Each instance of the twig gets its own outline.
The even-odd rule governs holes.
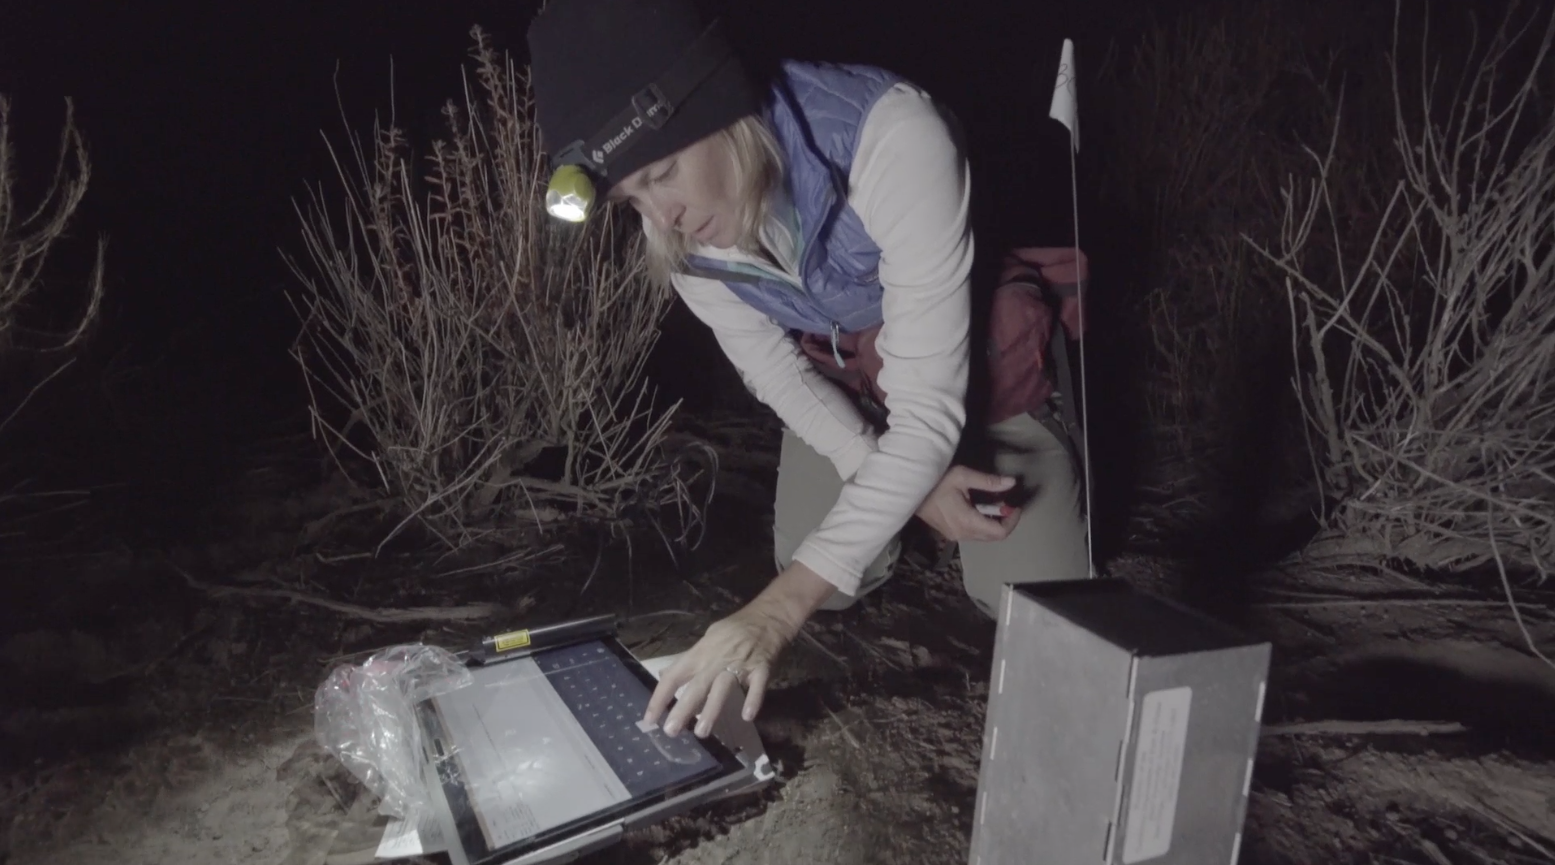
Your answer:
[[[855,634],[851,631],[847,631],[848,636],[852,637],[867,653],[877,658],[888,666],[899,671],[907,669],[896,662],[896,661],[877,647]]]
[[[1429,722],[1404,720],[1360,721],[1328,720],[1263,726],[1261,736],[1268,737],[1299,735],[1456,735],[1467,733],[1469,728],[1458,722]]]
[[[62,363],[52,372],[32,386],[24,397],[0,423],[0,430],[4,430],[14,419],[48,383],[61,374],[74,363],[75,358],[71,358]]]
[[[23,210],[15,196],[9,101],[0,95],[0,344],[13,345],[17,311],[42,288],[45,263],[54,244],[67,234],[70,223],[86,193],[92,168],[80,131],[76,126],[73,101],[65,100],[65,117],[52,178],[41,200],[32,208]],[[51,344],[38,348],[54,352],[68,350],[83,339],[99,314],[103,294],[106,241],[100,239],[88,283],[84,309],[74,315],[68,332],[45,334]],[[41,388],[74,362],[69,359],[29,390],[25,398],[0,424],[2,431]]]
[[[1487,519],[1489,543],[1506,596],[1507,603],[1511,608],[1514,619],[1530,651],[1547,665],[1555,669],[1555,663],[1539,649],[1524,622],[1517,602],[1513,594],[1509,578],[1496,540],[1494,520],[1490,518],[1490,512],[1487,508]]]
[[[318,776],[340,807],[343,814],[349,814],[350,810],[347,806],[343,798],[337,790],[335,786],[326,775],[321,774]]]
[[[702,614],[676,609],[649,612],[638,614],[624,619],[623,622],[628,623],[634,622],[645,619],[664,616],[695,617],[702,615]]]
[[[841,733],[854,748],[860,748],[861,746],[857,739],[853,736],[848,727],[833,710],[822,701],[822,705],[837,725]]]
[[[596,545],[596,557],[589,573],[578,593],[580,599],[587,591],[596,575],[603,556],[604,548],[604,544],[600,543]]]
[[[1466,803],[1469,807],[1507,831],[1515,835],[1525,843],[1551,861],[1555,861],[1555,853],[1551,849],[1532,838],[1518,827],[1511,819],[1506,817],[1490,806],[1477,802],[1471,801]]]
[[[519,550],[504,556],[494,561],[444,571],[433,575],[433,579],[438,579],[499,568],[506,565],[537,560],[562,551],[564,548],[560,543],[541,550]]]
[[[232,596],[287,600],[308,604],[377,623],[392,624],[429,621],[481,621],[514,612],[496,604],[474,604],[456,607],[418,607],[398,609],[371,608],[314,596],[288,589],[266,589],[213,585],[197,580],[170,560],[169,565],[192,587],[215,597]],[[533,604],[532,599],[526,599],[526,603]]]
[[[321,528],[329,523],[346,516],[373,509],[385,509],[390,503],[386,500],[375,500],[352,504],[327,513],[305,524],[303,530],[303,537],[313,537]]]
[[[1437,598],[1385,599],[1335,598],[1337,599],[1264,602],[1253,602],[1252,606],[1268,609],[1322,608],[1329,607],[1347,607],[1373,605],[1402,606],[1407,607],[1442,606],[1478,607],[1501,607],[1506,605],[1500,601],[1469,600]]]
[[[1427,839],[1418,837],[1414,839],[1416,844],[1432,861],[1432,865],[1454,865],[1435,843]]]
[[[1370,567],[1383,575],[1389,576],[1417,590],[1429,591],[1433,588],[1426,583],[1396,569],[1383,564],[1375,564]]]
[[[369,648],[346,653],[326,658],[316,659],[316,663],[328,667],[341,662],[360,658],[364,658],[374,653],[378,649],[374,648]]]
[[[800,628],[799,635],[822,653],[834,661],[842,668],[848,669],[849,665],[841,658],[826,647],[815,637],[806,630],[808,623]]]
[[[1498,504],[1508,505],[1508,509],[1516,512],[1520,515],[1541,522],[1547,521],[1550,517],[1535,510],[1499,499],[1495,496],[1466,484],[1443,476],[1410,459],[1403,454],[1391,452],[1380,446],[1359,436],[1351,436],[1352,440],[1373,450],[1379,458],[1394,461],[1425,477],[1461,494],[1466,497],[1479,500],[1488,508]]]
[[[664,625],[659,628],[653,633],[642,639],[633,641],[626,647],[635,655],[639,650],[656,643],[671,629],[671,625]]]
[[[320,552],[315,552],[315,558],[322,564],[335,564],[368,558],[372,558],[373,554],[370,552],[362,552],[345,554],[334,556],[326,556]]]

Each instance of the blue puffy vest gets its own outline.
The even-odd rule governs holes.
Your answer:
[[[800,288],[754,266],[697,255],[689,256],[684,269],[688,274],[720,280],[747,303],[768,315],[787,330],[833,336],[865,330],[883,323],[878,267],[880,251],[847,201],[849,175],[863,122],[879,97],[903,79],[884,70],[867,66],[785,61],[765,117],[786,159],[785,178],[797,218],[798,268],[804,287]]]

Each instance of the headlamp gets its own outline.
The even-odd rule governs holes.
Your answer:
[[[596,205],[595,179],[607,177],[608,166],[650,132],[662,128],[682,102],[731,56],[731,50],[722,36],[719,21],[714,21],[665,73],[638,93],[590,139],[572,141],[552,158],[553,172],[546,191],[546,209],[554,217],[571,222],[585,221]]]
[[[551,215],[569,222],[584,222],[595,204],[595,190],[593,182],[577,164],[561,165],[551,176],[546,195],[546,208]]]

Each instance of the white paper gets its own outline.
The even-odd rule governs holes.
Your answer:
[[[1129,788],[1123,860],[1127,865],[1162,856],[1169,852],[1175,819],[1193,689],[1185,686],[1150,692],[1142,699],[1134,762]]]
[[[379,859],[393,859],[440,853],[445,851],[446,847],[436,815],[425,815],[417,824],[394,818],[387,826],[375,854]]]
[[[1051,103],[1049,116],[1063,124],[1070,131],[1072,147],[1077,152],[1080,146],[1076,83],[1076,68],[1074,56],[1074,45],[1071,39],[1064,39],[1059,68]]]

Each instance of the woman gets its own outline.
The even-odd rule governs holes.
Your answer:
[[[767,87],[754,86],[716,27],[708,28],[689,0],[552,0],[530,28],[531,77],[541,134],[555,164],[578,166],[613,200],[641,212],[654,275],[669,282],[716,338],[751,390],[785,422],[775,513],[776,578],[746,606],[713,626],[664,673],[646,718],[675,736],[694,718],[703,737],[735,683],[747,687],[743,716],[755,718],[775,659],[817,610],[844,608],[890,576],[903,526],[915,515],[960,548],[968,594],[991,615],[1007,582],[1085,577],[1089,573],[1071,456],[1064,442],[1037,417],[1051,391],[1040,365],[1051,316],[1024,276],[1046,267],[1047,282],[1075,282],[1084,264],[1057,255],[1014,262],[1013,275],[995,296],[988,408],[976,419],[993,447],[996,476],[953,464],[967,421],[972,338],[970,277],[973,255],[967,162],[946,118],[927,94],[887,71],[870,67],[786,62]],[[973,504],[976,491],[1011,501],[987,517]]]

